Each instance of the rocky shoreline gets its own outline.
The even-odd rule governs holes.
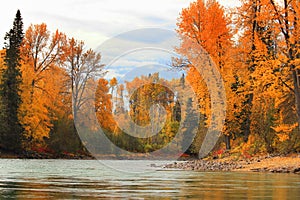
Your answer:
[[[291,173],[300,174],[300,156],[297,155],[292,157],[283,157],[279,156],[273,157],[269,156],[257,157],[249,159],[234,160],[230,158],[219,159],[211,160],[194,160],[179,162],[175,162],[164,166],[165,169],[177,169],[197,171],[232,171],[255,172],[259,172],[282,173]]]

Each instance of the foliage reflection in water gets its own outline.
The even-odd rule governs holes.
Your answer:
[[[289,174],[240,173],[218,172],[196,172],[173,170],[164,170],[158,167],[155,171],[144,173],[129,173],[117,171],[104,165],[105,161],[85,160],[18,160],[2,159],[0,162],[0,192],[1,198],[28,199],[83,199],[110,198],[157,198],[161,199],[182,198],[209,199],[300,199],[300,182],[299,175]],[[136,166],[148,168],[154,163],[158,165],[168,162],[166,161],[109,161],[115,165],[131,167],[134,172]]]

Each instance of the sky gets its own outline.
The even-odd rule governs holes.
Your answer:
[[[33,0],[10,0],[3,3],[0,8],[0,46],[3,47],[5,34],[11,28],[17,9],[20,9],[24,25],[24,33],[30,24],[35,24],[46,23],[50,31],[53,32],[57,29],[67,35],[67,37],[73,37],[78,40],[83,40],[87,47],[101,52],[105,65],[113,60],[113,55],[121,54],[132,46],[140,48],[155,43],[156,47],[171,50],[176,44],[174,37],[170,32],[174,32],[177,20],[182,9],[188,7],[192,0],[53,0],[49,1]],[[156,54],[147,50],[145,54],[135,52],[129,55],[123,57],[113,64],[115,68],[111,68],[106,77],[110,78],[114,76],[120,77],[125,75],[124,69],[127,67],[129,71],[134,67],[138,66],[147,65],[147,68],[151,68],[151,64],[155,65],[160,64],[161,60],[169,59],[171,55],[162,57],[160,51]],[[239,0],[219,0],[220,4],[227,8],[238,5]],[[164,29],[156,33],[156,29]],[[143,29],[150,30],[147,34]],[[143,30],[136,32],[132,30]],[[172,45],[169,45],[170,41],[172,41]]]
[[[53,0],[49,1],[33,0],[10,0],[1,3],[0,12],[0,39],[1,47],[3,47],[3,38],[5,34],[12,27],[12,23],[17,9],[20,9],[23,19],[25,31],[30,24],[46,23],[50,31],[54,31],[57,29],[65,33],[70,37],[85,41],[87,47],[92,48],[96,48],[107,39],[124,32],[141,28],[162,28],[174,30],[176,27],[176,21],[182,8],[188,7],[192,0],[87,0]],[[220,0],[219,3],[226,7],[235,6],[239,0]]]

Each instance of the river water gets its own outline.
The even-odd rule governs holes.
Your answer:
[[[300,176],[293,174],[244,173],[220,172],[197,172],[174,170],[165,170],[159,167],[153,167],[153,164],[160,165],[169,161],[108,161],[86,160],[29,160],[7,159],[0,159],[0,199],[97,199],[101,198],[116,199],[218,199],[276,199],[280,200],[289,199],[300,199]]]

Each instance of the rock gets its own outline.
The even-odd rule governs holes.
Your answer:
[[[298,173],[297,174],[299,173],[300,175],[300,167],[299,168],[295,168],[291,171],[294,173]]]
[[[261,168],[254,168],[249,170],[252,170],[250,171],[256,172],[260,172],[261,170]]]
[[[245,159],[236,161],[227,159],[218,159],[206,160],[208,159],[202,160],[193,160],[182,162],[175,162],[172,164],[165,165],[164,168],[176,168],[185,170],[204,171],[233,171],[237,169],[243,169],[254,172],[261,172],[284,173],[295,173],[300,174],[300,167],[297,163],[292,165],[288,164],[279,162],[277,161],[282,159],[281,158],[274,161],[273,157],[270,162],[277,162],[272,164],[266,164],[265,160],[271,158],[269,154],[268,156],[262,156],[255,158]],[[253,168],[248,168],[251,166]]]

